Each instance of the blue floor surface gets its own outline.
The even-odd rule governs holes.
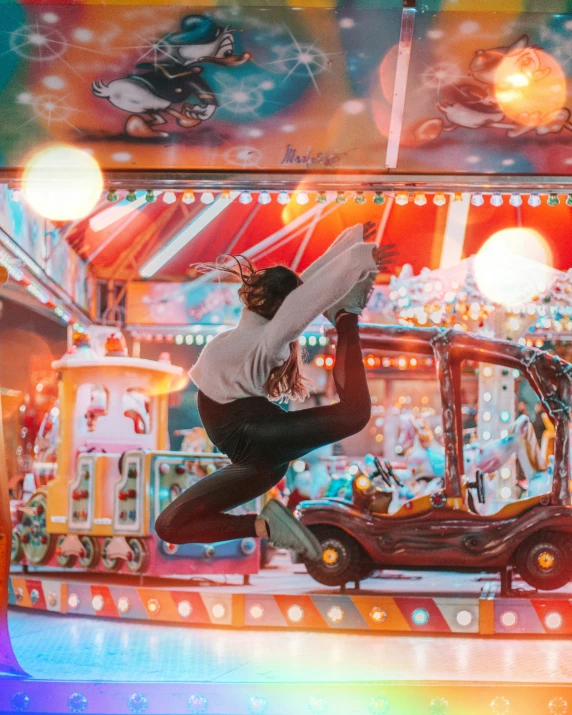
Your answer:
[[[455,637],[428,637],[375,634],[320,633],[281,631],[202,629],[64,616],[11,609],[9,613],[9,628],[15,652],[23,668],[33,677],[57,680],[80,680],[226,683],[347,682],[399,681],[403,680],[572,683],[571,645],[569,641],[549,639],[495,639]]]

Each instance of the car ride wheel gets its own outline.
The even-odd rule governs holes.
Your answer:
[[[342,586],[349,582],[360,580],[364,569],[364,561],[365,555],[360,545],[347,533],[334,527],[310,527],[322,545],[322,558],[317,562],[306,562],[306,567],[309,574],[318,582],[328,586]]]
[[[112,572],[116,571],[120,569],[122,565],[122,561],[118,558],[112,558],[108,556],[108,549],[112,541],[112,537],[108,537],[104,539],[103,544],[101,550],[101,561],[105,569]]]
[[[564,535],[556,533],[537,533],[525,540],[518,550],[515,557],[515,565],[522,578],[532,587],[541,590],[553,590],[561,588],[572,579],[572,546],[569,540]]]
[[[22,545],[20,536],[18,532],[15,528],[12,532],[11,547],[11,563],[14,564],[18,563],[21,560],[23,551],[22,550]]]
[[[91,569],[95,567],[99,559],[99,548],[97,540],[95,538],[88,536],[81,536],[80,541],[82,549],[82,552],[79,558],[79,562],[82,568],[87,569]]]
[[[128,545],[130,549],[131,558],[127,560],[128,569],[133,573],[140,573],[146,571],[149,559],[149,555],[147,547],[143,539],[132,538],[128,540]]]

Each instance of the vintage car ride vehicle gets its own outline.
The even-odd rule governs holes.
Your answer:
[[[570,384],[572,365],[547,352],[505,341],[437,328],[362,326],[361,335],[363,349],[434,357],[439,381],[443,412],[445,471],[443,489],[406,501],[395,513],[387,513],[388,500],[362,476],[355,482],[351,503],[334,497],[302,502],[298,507],[298,516],[317,536],[323,547],[322,561],[306,564],[308,571],[318,582],[330,586],[341,586],[364,579],[374,571],[383,568],[407,568],[437,570],[465,570],[502,572],[504,587],[511,587],[506,577],[514,567],[528,584],[537,589],[558,589],[572,579],[572,509],[570,504],[569,425]],[[479,514],[475,504],[484,500],[482,471],[469,480],[464,474],[461,404],[461,362],[466,360],[518,369],[534,389],[555,426],[553,474],[548,492],[508,503],[492,515]],[[392,467],[377,462],[377,474],[388,483],[394,478]]]

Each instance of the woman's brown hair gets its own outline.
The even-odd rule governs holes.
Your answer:
[[[243,282],[238,294],[245,307],[269,320],[273,318],[287,296],[302,283],[295,272],[284,266],[277,266],[258,270],[247,257],[240,255],[223,255],[214,263],[201,264],[195,267],[202,272],[217,270],[237,277]],[[272,370],[264,386],[268,398],[273,401],[285,400],[302,401],[308,397],[312,381],[302,374],[303,356],[299,341],[290,342],[290,355],[284,363]],[[229,265],[230,261],[235,261],[236,267]]]

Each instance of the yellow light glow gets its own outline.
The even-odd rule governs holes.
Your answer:
[[[69,146],[54,146],[42,150],[29,161],[25,169],[23,179],[23,193],[28,204],[39,214],[51,220],[76,220],[84,217],[92,211],[100,198],[103,188],[103,178],[97,161],[84,151]]]
[[[565,125],[568,115],[564,109],[566,102],[566,75],[556,59],[540,48],[523,47],[507,54],[499,63],[494,75],[494,94],[502,110],[507,117],[524,127],[534,128],[541,125],[550,127],[550,131],[559,131]]]
[[[356,487],[361,490],[364,491],[368,489],[370,485],[370,479],[366,476],[361,476],[356,479]]]
[[[529,302],[538,292],[538,285],[550,285],[552,272],[552,256],[549,246],[541,234],[534,229],[516,227],[502,230],[492,235],[481,248],[475,257],[475,276],[478,287],[488,300],[506,306],[514,306]]]

